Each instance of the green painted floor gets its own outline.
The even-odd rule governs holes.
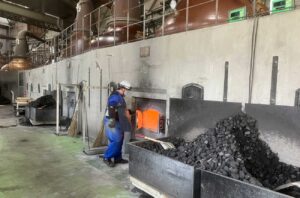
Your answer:
[[[128,165],[119,165],[114,168],[109,168],[99,159],[95,156],[87,156],[82,153],[82,143],[81,139],[53,135],[54,128],[28,127],[23,127],[19,126],[15,127],[4,128],[0,126],[0,198],[48,198],[60,197],[58,198],[76,197],[80,198],[109,197],[123,198],[130,197],[139,197],[139,194],[131,192],[132,186],[129,181],[128,176]]]

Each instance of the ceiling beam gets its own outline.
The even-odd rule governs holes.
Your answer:
[[[60,0],[71,8],[76,8],[77,3],[75,1],[71,0]]]
[[[6,35],[0,34],[0,39],[10,40],[14,40],[17,38],[11,37]]]
[[[36,12],[26,8],[9,3],[4,2],[0,0],[0,17],[6,18],[9,19],[16,21],[22,22],[40,27],[56,31],[60,31],[60,30],[58,26],[58,18],[46,15],[42,13]]]
[[[1,24],[0,25],[0,29],[5,29],[5,30],[9,29],[9,26],[8,26]]]

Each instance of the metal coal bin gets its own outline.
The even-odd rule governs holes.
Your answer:
[[[266,188],[257,186],[217,174],[199,169],[170,158],[140,147],[145,141],[137,141],[129,144],[129,169],[130,179],[134,186],[155,197],[198,198],[267,198],[286,198],[290,196],[273,191]],[[169,136],[183,137],[189,139],[196,137],[207,129],[213,126],[218,121],[241,111],[241,104],[237,103],[226,103],[209,101],[170,99],[170,113]],[[286,113],[284,119],[290,120],[290,116],[300,116],[300,110],[290,107],[282,107],[274,106],[276,112],[281,112],[281,108]],[[283,136],[295,143],[295,132],[290,130],[281,131],[277,130],[278,136]],[[269,133],[267,126],[270,124],[271,114],[268,118],[259,117],[258,121],[263,129]],[[268,143],[279,138],[275,135],[272,140],[267,134],[268,139],[263,139]],[[249,109],[249,114],[255,117],[256,111]],[[260,108],[260,111],[270,110],[270,106],[266,108]],[[299,127],[294,125],[290,126],[286,126],[289,127],[299,130]],[[296,134],[299,142],[300,140],[300,133]],[[265,131],[261,131],[263,137]],[[287,151],[285,147],[283,154]],[[251,108],[256,109],[251,104]],[[280,156],[280,151],[276,150]],[[250,106],[245,105],[248,109]],[[298,164],[297,160],[294,164]],[[300,143],[298,148],[300,150]]]
[[[27,106],[25,112],[25,117],[29,120],[32,125],[54,125],[56,122],[56,108],[54,107],[42,109],[43,108],[38,108]]]

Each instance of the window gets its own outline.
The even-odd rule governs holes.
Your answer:
[[[204,87],[198,84],[194,83],[189,83],[191,84],[188,84],[184,86],[183,85],[182,92],[182,98],[185,99],[198,99],[203,100],[204,98]]]

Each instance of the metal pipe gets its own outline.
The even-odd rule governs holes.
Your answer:
[[[145,3],[143,6],[143,39],[145,39],[146,33],[146,12]]]
[[[97,34],[97,38],[99,38],[100,34],[99,36],[100,32],[100,26],[101,22],[100,15],[101,17],[100,12],[101,7],[99,7],[98,10],[98,23],[97,24],[98,28],[96,29],[98,29]],[[99,42],[97,42],[97,46],[99,49]]]
[[[90,108],[90,99],[91,85],[91,75],[90,68],[89,66],[88,73],[88,87],[89,85],[88,96],[89,98],[88,105]]]
[[[130,5],[129,0],[127,0],[127,9],[128,7],[127,12],[127,40],[126,38],[128,44],[129,40],[129,24],[130,10]]]
[[[102,100],[103,94],[102,96],[103,89],[102,88],[103,84],[102,86],[103,80],[103,72],[101,67],[100,72],[100,112],[102,112]]]
[[[84,94],[82,94],[83,100],[83,105],[82,109],[81,109],[84,113],[82,121],[83,121],[82,125],[83,133],[82,131],[83,137],[83,144],[85,148],[86,140],[86,131],[87,131],[86,129],[87,125],[86,127],[87,119],[86,121],[87,117],[86,109],[85,105],[86,106],[85,102],[85,98]]]
[[[60,95],[59,97],[60,90],[60,86],[58,82],[57,84],[56,91],[57,89],[56,98],[56,135],[59,135],[59,101]]]
[[[253,0],[252,4],[253,8],[252,6],[253,12],[253,17],[256,17],[256,0]]]
[[[216,19],[215,23],[217,24],[219,20],[219,0],[216,0]]]
[[[249,88],[248,99],[248,103],[252,104],[252,101],[253,85],[254,79],[255,65],[255,61],[256,47],[257,35],[258,27],[259,17],[255,17],[253,22],[252,39],[251,49],[250,60],[250,65],[249,82]]]
[[[70,35],[69,39],[70,37],[70,57],[72,57],[73,53],[73,47],[72,38]],[[69,29],[71,29],[70,33],[72,30],[72,28]]]
[[[88,39],[89,37],[89,43],[88,41],[89,45],[89,49],[91,49],[91,43],[92,29],[92,16],[91,18],[92,14],[90,12],[89,17],[89,23],[90,21],[89,28],[89,32],[88,37],[89,35]]]
[[[186,9],[186,23],[185,30],[188,31],[189,15],[189,0],[187,0]]]
[[[82,31],[81,32],[83,37],[84,35],[85,31],[84,32],[85,27],[84,22],[84,17],[81,19],[82,25],[83,28],[80,30],[78,31]],[[83,46],[80,48],[79,49],[81,53],[84,52],[85,46],[85,42],[84,42],[83,43]],[[83,38],[83,42],[84,41],[84,38],[84,37]]]
[[[66,29],[65,33],[66,33],[65,37],[66,45],[65,52],[66,50],[66,57],[68,57],[68,47],[69,49],[68,44],[67,31],[69,29]]]
[[[102,69],[96,60],[96,69],[99,70],[99,79],[100,93],[100,112],[102,112]]]
[[[113,41],[114,39],[114,47],[116,44],[116,9],[113,9],[114,13],[113,11],[113,20],[114,32],[113,36],[114,35],[113,39],[114,37]],[[113,2],[114,6],[116,6],[116,1],[118,1],[119,0],[116,0],[115,2],[114,0],[114,4]]]
[[[165,22],[165,0],[163,0],[163,11],[162,24],[162,36],[164,36]]]
[[[46,47],[44,42],[43,47],[43,57],[42,64],[46,63],[45,62],[46,56]]]
[[[15,101],[15,95],[12,89],[11,91],[10,91],[12,96],[11,97],[11,103],[14,103]]]
[[[108,83],[112,82],[111,81],[111,59],[112,55],[108,54],[110,55],[107,55],[108,59],[108,78],[109,82]]]

